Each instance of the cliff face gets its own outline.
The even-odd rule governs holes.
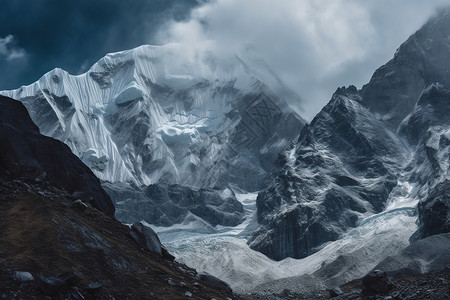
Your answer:
[[[359,218],[371,214],[381,212],[390,193],[397,183],[397,175],[401,166],[405,161],[406,148],[396,135],[389,131],[361,101],[360,93],[354,87],[338,89],[331,100],[302,132],[298,141],[280,155],[278,162],[280,168],[274,177],[269,177],[267,187],[259,194],[257,199],[258,221],[262,226],[254,236],[250,246],[275,259],[281,259],[289,256],[300,258],[312,254],[316,248],[325,242],[335,240],[350,227],[355,227]]]

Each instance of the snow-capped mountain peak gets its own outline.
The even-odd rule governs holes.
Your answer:
[[[174,183],[195,187],[222,187],[232,183],[245,189],[256,190],[259,186],[261,179],[271,166],[267,161],[267,148],[271,149],[269,156],[272,161],[278,153],[294,136],[305,122],[286,105],[285,96],[290,94],[280,81],[261,62],[246,55],[220,58],[205,50],[196,52],[191,49],[184,49],[179,43],[160,46],[145,45],[129,50],[108,54],[92,66],[86,73],[74,76],[61,69],[54,69],[33,84],[11,91],[0,92],[24,103],[43,134],[57,138],[66,143],[101,179],[113,182],[134,182],[138,184],[148,184],[160,182]],[[248,173],[254,174],[259,177],[243,185],[240,179]],[[292,125],[291,129],[275,135],[280,126]],[[265,154],[259,152],[260,147],[266,149]],[[228,173],[230,166],[234,171]]]

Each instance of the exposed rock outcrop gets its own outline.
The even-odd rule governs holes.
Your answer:
[[[229,189],[222,190],[205,188],[198,190],[183,186],[177,185],[156,184],[140,187],[133,185],[131,186],[124,184],[104,182],[103,186],[108,193],[112,198],[116,207],[116,218],[123,223],[132,223],[143,220],[150,224],[158,226],[168,226],[187,221],[194,216],[203,219],[213,226],[219,225],[230,226],[235,226],[243,221],[244,211],[242,204],[236,198],[233,192]]]

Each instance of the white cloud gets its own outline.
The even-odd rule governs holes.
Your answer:
[[[172,22],[159,33],[160,42],[174,42],[183,43],[188,50],[199,45],[209,45],[219,55],[238,53],[250,47],[273,69],[284,82],[302,97],[301,112],[306,119],[311,119],[330,98],[335,89],[339,86],[353,84],[360,87],[369,80],[375,69],[388,61],[399,46],[431,16],[439,5],[447,4],[449,0],[369,0],[365,1],[351,0],[218,0],[211,2],[207,2],[192,12],[191,17],[188,22]]]
[[[16,43],[13,35],[7,35],[6,37],[2,38],[0,38],[0,58],[3,58],[9,61],[26,58],[26,52],[25,50],[21,48],[16,46]]]

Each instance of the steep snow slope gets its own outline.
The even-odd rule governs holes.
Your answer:
[[[74,76],[60,69],[52,70],[35,83],[12,91],[0,92],[23,102],[43,134],[54,137],[66,143],[94,172],[99,178],[112,182],[132,182],[146,185],[159,182],[184,185],[196,188],[205,187],[223,187],[232,184],[247,190],[257,190],[262,178],[271,167],[276,155],[297,133],[305,122],[285,104],[284,98],[293,96],[261,62],[243,57],[235,57],[220,59],[207,52],[192,53],[180,45],[172,44],[163,46],[142,46],[131,50],[109,54],[100,60],[85,74]]]

